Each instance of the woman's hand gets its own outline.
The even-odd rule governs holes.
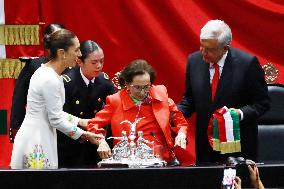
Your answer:
[[[99,145],[99,140],[104,140],[104,136],[101,134],[97,134],[90,132],[86,131],[86,133],[85,131],[81,137],[85,140],[87,140],[91,143],[97,145]]]
[[[183,132],[179,132],[175,139],[175,145],[173,146],[179,146],[184,149],[186,149],[186,145],[187,141],[186,140],[186,136]]]
[[[105,159],[109,158],[111,155],[111,150],[109,146],[105,140],[106,139],[102,139],[99,141],[99,145],[97,150],[100,157],[100,158]]]
[[[79,123],[79,127],[80,125],[83,129],[87,130],[88,123],[90,119],[80,119],[78,125]]]

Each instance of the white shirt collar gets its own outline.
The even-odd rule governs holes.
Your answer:
[[[80,67],[80,73],[86,85],[88,86],[89,82],[89,81],[84,75]],[[95,78],[95,77],[90,81],[94,82]]]
[[[226,56],[227,58],[228,51],[226,51],[226,52],[222,57],[217,63],[219,66],[219,67],[223,68],[225,62]],[[214,66],[212,65],[215,63],[210,63],[210,68]]]

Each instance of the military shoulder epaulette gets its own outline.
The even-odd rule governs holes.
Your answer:
[[[109,80],[109,76],[104,72],[102,72],[104,76],[105,79]]]
[[[62,76],[65,81],[66,83],[67,81],[67,83],[71,81],[71,79],[68,75],[64,74]]]

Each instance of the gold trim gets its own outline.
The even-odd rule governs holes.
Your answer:
[[[241,152],[241,144],[239,140],[235,141],[221,142],[220,145],[220,150],[221,152],[220,151],[221,154],[232,153],[237,152]]]
[[[221,143],[219,139],[213,139],[213,147],[212,145],[213,149],[213,150],[218,151],[222,154],[238,152],[241,152],[241,144],[240,140],[234,141],[222,142]]]
[[[39,35],[39,25],[0,25],[0,44],[5,45],[38,45],[40,44]]]
[[[4,45],[5,44],[5,40],[4,29],[4,25],[0,25],[0,45]]]
[[[26,63],[22,63],[19,59],[0,59],[0,79],[3,78],[10,78],[17,79],[21,71],[25,64]]]
[[[220,151],[220,140],[218,139],[212,139],[213,141],[213,150],[218,151]]]

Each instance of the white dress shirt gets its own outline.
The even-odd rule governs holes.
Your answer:
[[[226,57],[227,57],[228,51],[227,51],[217,63],[219,67],[219,78],[220,78],[222,73]],[[213,64],[215,63],[210,63],[209,69],[210,75],[210,84],[212,84],[213,77],[215,73],[214,65]],[[240,114],[240,120],[243,120],[243,113],[239,108],[238,110]]]
[[[221,76],[224,65],[226,57],[227,57],[228,51],[227,51],[217,63],[219,67],[219,79]],[[215,63],[210,63],[209,69],[210,75],[210,84],[212,84],[213,77],[215,72],[214,66],[213,64]]]
[[[89,83],[91,81],[85,77],[80,67],[80,73],[86,85],[88,86]],[[91,80],[92,82],[93,83],[94,83],[95,77]]]

